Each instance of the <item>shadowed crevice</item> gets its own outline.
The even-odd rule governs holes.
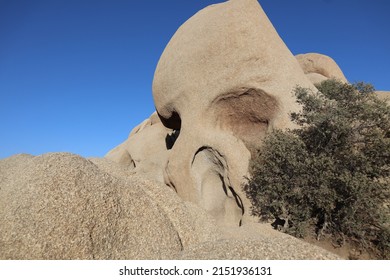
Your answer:
[[[165,138],[165,142],[167,150],[168,150],[172,149],[174,145],[180,134],[180,130],[173,130],[172,132],[167,134]]]
[[[277,100],[262,90],[250,88],[238,88],[220,96],[213,101],[211,107],[214,112],[217,122],[222,129],[232,131],[235,136],[243,141],[247,146],[259,146],[268,130],[279,108]]]
[[[201,206],[219,220],[224,220],[229,223],[235,223],[241,226],[241,220],[244,213],[244,207],[241,199],[234,189],[230,181],[228,174],[228,170],[229,168],[225,159],[218,151],[210,147],[205,146],[198,149],[193,158],[191,168],[193,177],[195,178],[197,191],[199,195]]]
[[[164,117],[157,111],[157,113],[161,121],[165,127],[175,130],[180,130],[181,128],[181,118],[179,114],[176,112],[174,110],[168,118]]]

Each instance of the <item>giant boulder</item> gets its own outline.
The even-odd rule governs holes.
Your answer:
[[[232,0],[220,4],[209,6],[193,16],[178,29],[166,47],[157,65],[153,83],[153,95],[156,109],[165,127],[181,131],[170,152],[164,171],[165,182],[174,188],[182,199],[199,204],[210,213],[222,224],[240,224],[244,218],[249,216],[249,204],[241,187],[247,174],[251,150],[259,147],[265,134],[274,129],[283,129],[291,126],[289,113],[300,109],[291,91],[298,85],[314,89],[294,57],[279,36],[256,0]]]
[[[304,72],[310,80],[314,84],[320,83],[325,80],[333,78],[343,82],[348,82],[339,66],[337,64],[331,57],[322,54],[314,53],[309,53],[303,54],[296,55],[296,59],[297,59]]]
[[[208,258],[231,259],[247,259],[251,258],[286,259],[298,258],[309,259],[334,259],[338,256],[271,229],[269,225],[256,225],[253,231],[250,227],[234,228],[217,227],[214,219],[194,204],[182,200],[167,186],[130,174],[127,167],[105,159],[92,159],[88,160],[76,155],[64,153],[55,153],[35,157],[27,155],[17,155],[0,161],[0,259],[89,259],[195,259]]]
[[[141,178],[129,177],[126,168],[101,161],[97,164],[73,154],[59,153],[34,157],[26,155],[19,155],[0,161],[0,259],[170,259],[183,250],[183,246],[196,242],[211,240],[207,237],[214,231],[207,228],[207,220],[203,221],[201,212],[194,210],[175,198],[175,193],[165,186],[160,186]],[[161,206],[157,198],[158,190],[162,187],[166,196],[172,196],[171,201],[177,212],[173,213],[166,211],[167,206]],[[196,227],[201,223],[203,227]]]
[[[171,129],[164,127],[156,113],[153,113],[150,117],[137,126],[131,131],[127,140],[107,153],[104,157],[110,160],[124,165],[129,167],[132,173],[146,177],[160,182],[164,182],[164,175],[163,171],[167,163],[169,151],[176,137],[177,133]]]

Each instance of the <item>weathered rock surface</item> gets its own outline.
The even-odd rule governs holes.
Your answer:
[[[272,229],[269,224],[248,224],[239,228],[236,227],[226,230],[224,238],[218,240],[213,242],[208,242],[192,245],[181,253],[180,258],[185,259],[245,259],[250,260],[267,259],[290,260],[313,259],[321,260],[332,259],[339,259],[335,255],[325,250],[304,242],[298,240],[291,236],[284,234]]]
[[[215,217],[222,224],[239,224],[248,213],[249,203],[240,188],[247,174],[250,155],[249,149],[261,145],[261,140],[267,132],[275,128],[285,128],[291,126],[288,112],[300,110],[292,93],[297,84],[309,88],[314,88],[303,72],[297,61],[280,38],[257,1],[253,0],[232,0],[219,4],[210,6],[200,11],[181,26],[174,35],[163,52],[156,69],[153,84],[153,94],[156,108],[164,125],[170,129],[180,130],[180,134],[169,153],[164,177],[166,183],[173,187],[183,199],[200,205]]]
[[[0,161],[1,178],[0,197],[0,259],[89,259],[168,258],[182,249],[180,238],[169,219],[143,189],[144,183],[140,180],[121,181],[100,170],[96,165],[81,157],[69,154],[50,154],[37,157],[25,156],[16,156]]]
[[[85,159],[73,154],[57,153],[35,157],[27,155],[18,155],[0,161],[0,259],[187,259],[215,258],[228,259],[238,259],[259,258],[276,259],[283,258],[332,259],[337,257],[321,249],[275,231],[270,235],[267,228],[263,225],[254,226],[255,230],[247,229],[249,225],[241,229],[217,227],[214,219],[196,205],[182,200],[167,186],[129,174],[126,167],[105,159]],[[274,248],[272,244],[280,246]]]
[[[107,153],[105,158],[124,165],[132,169],[132,172],[160,182],[164,182],[164,170],[168,160],[168,152],[176,136],[172,129],[164,127],[157,115],[157,113],[153,113],[150,117],[132,130],[127,140]]]
[[[331,57],[322,54],[314,53],[309,53],[303,54],[296,55],[296,58],[304,72],[311,82],[314,84],[320,83],[325,80],[332,78],[339,80],[343,82],[348,82],[339,66],[337,64]]]
[[[313,84],[332,77],[347,82],[339,67],[331,58],[318,54],[292,55],[279,36],[256,0],[231,0],[201,10],[180,27],[166,47],[157,66],[153,83],[153,94],[157,112],[132,130],[127,140],[109,152],[104,159],[85,159],[74,154],[61,153],[38,156],[18,155],[0,161],[0,259],[337,259],[338,257],[324,250],[272,229],[269,225],[253,223],[249,214],[250,204],[241,188],[248,170],[251,149],[259,147],[263,138],[269,131],[291,127],[289,113],[300,109],[291,91],[298,85],[315,90]],[[380,98],[390,97],[389,92],[376,92]]]
[[[208,241],[213,241],[220,238],[221,234],[215,225],[216,223],[212,217],[208,216],[206,212],[190,202],[185,202],[171,189],[167,186],[156,181],[150,180],[134,175],[129,175],[129,173],[125,171],[121,165],[105,159],[93,158],[91,161],[99,167],[102,171],[106,172],[115,177],[122,180],[131,182],[138,181],[142,182],[142,184],[132,184],[133,187],[142,189],[152,200],[159,208],[159,210],[166,215],[174,227],[180,239],[181,245],[185,248],[190,245]],[[153,243],[154,239],[149,242]]]

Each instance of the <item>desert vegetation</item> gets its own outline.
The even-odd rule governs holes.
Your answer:
[[[335,246],[350,244],[362,252],[367,252],[374,258],[386,259],[390,258],[390,119],[390,106],[376,97],[373,86],[365,83],[348,84],[334,80],[327,80],[317,85],[318,91],[314,92],[304,88],[297,87],[294,91],[297,100],[302,106],[302,110],[291,114],[291,119],[298,127],[285,131],[275,131],[267,136],[262,146],[252,158],[251,177],[244,189],[252,203],[252,213],[264,221],[273,221],[276,228],[297,237],[313,236],[319,239],[327,239]]]

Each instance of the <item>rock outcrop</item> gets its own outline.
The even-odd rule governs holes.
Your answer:
[[[332,259],[338,257],[323,250],[293,238],[289,241],[282,241],[288,236],[275,231],[276,237],[269,237],[266,230],[256,229],[254,244],[247,229],[247,236],[235,232],[239,229],[225,229],[216,226],[215,220],[199,207],[178,197],[176,193],[167,186],[130,174],[127,167],[105,159],[92,159],[88,160],[76,155],[64,153],[55,153],[35,157],[27,155],[17,155],[0,161],[0,259],[172,259],[205,258],[207,251],[217,248],[209,257],[225,259],[234,258],[245,259],[252,258],[289,259],[293,258],[316,259]],[[272,243],[289,244],[291,251],[281,254],[278,247],[271,251],[262,249],[271,247]],[[242,250],[242,246],[253,249],[252,252]]]
[[[290,126],[289,112],[299,110],[292,93],[295,86],[314,88],[304,74],[297,61],[280,38],[257,1],[253,0],[232,0],[220,4],[209,6],[193,16],[178,29],[166,47],[157,65],[153,83],[153,93],[156,109],[164,125],[169,128],[181,131],[170,152],[165,170],[165,183],[173,187],[183,199],[200,205],[215,217],[220,223],[238,225],[249,212],[249,204],[241,187],[247,174],[250,155],[249,149],[260,145],[265,134],[275,128],[285,128]]]
[[[297,59],[301,67],[306,75],[313,84],[321,83],[323,81],[332,78],[336,79],[343,82],[348,82],[339,66],[337,64],[331,57],[322,54],[314,53],[308,53],[306,54],[302,54],[296,55],[296,59]]]
[[[113,259],[150,258],[165,259],[182,249],[180,238],[169,219],[161,210],[153,199],[147,195],[143,189],[144,183],[140,180],[122,181],[104,172],[91,162],[78,156],[67,154],[50,154],[37,157],[25,156],[16,156],[0,161],[1,178],[0,195],[0,259]]]
[[[153,94],[156,110],[149,118],[132,130],[127,140],[112,150],[102,159],[87,159],[69,153],[56,153],[39,156],[18,155],[0,161],[0,259],[337,259],[338,257],[324,250],[272,229],[270,225],[254,223],[250,213],[250,205],[242,188],[248,169],[252,149],[259,148],[265,135],[273,130],[293,127],[288,114],[301,109],[292,92],[297,85],[315,90],[314,84],[330,77],[347,82],[339,67],[331,58],[318,54],[292,55],[279,36],[256,0],[231,0],[201,10],[181,26],[169,42],[158,63],[153,82]],[[377,92],[382,99],[390,95],[385,92]]]
[[[153,113],[150,117],[132,130],[127,140],[107,153],[105,158],[129,167],[132,171],[131,172],[160,182],[164,182],[164,175],[163,171],[166,165],[168,158],[168,152],[176,137],[176,132],[171,129],[164,127],[157,115],[157,113]]]

